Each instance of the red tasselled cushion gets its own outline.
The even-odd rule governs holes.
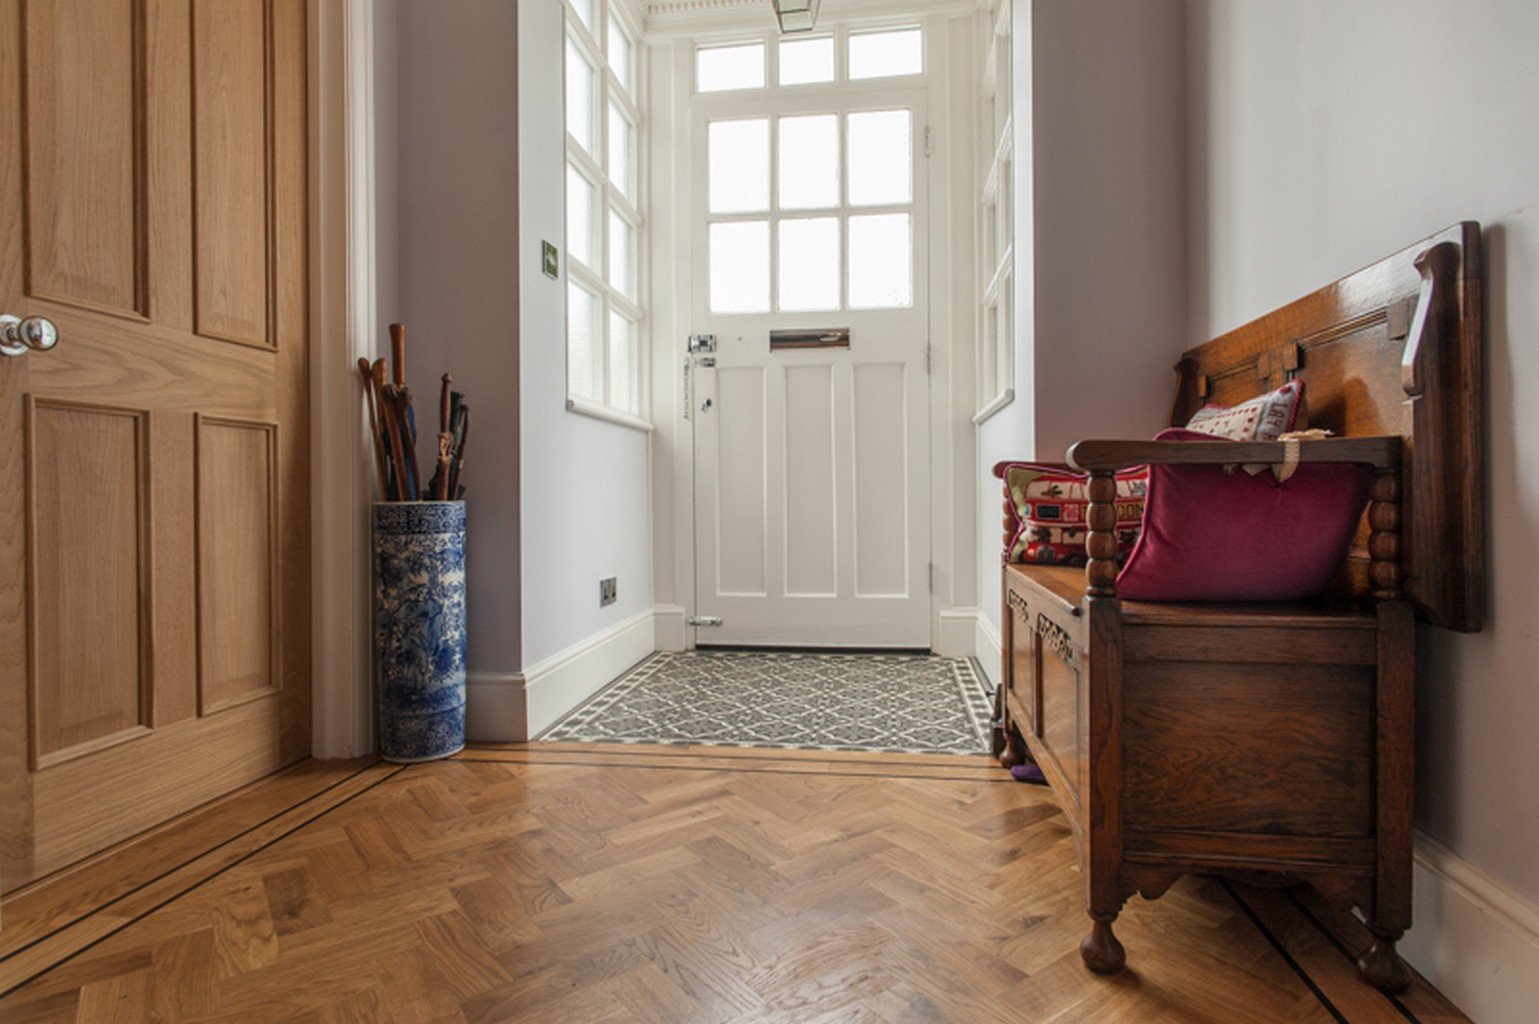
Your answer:
[[[1086,512],[1088,504],[1088,474],[1029,463],[1008,463],[1002,471],[1012,523],[1007,561],[1040,564],[1085,564]],[[1143,514],[1147,467],[1140,467],[1117,474],[1117,527],[1120,557],[1125,557],[1135,543]]]

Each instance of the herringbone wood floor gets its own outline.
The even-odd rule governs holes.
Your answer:
[[[1347,957],[1307,915],[1328,913],[1287,893],[1241,889],[1215,880],[1188,880],[1155,904],[1134,900],[1118,926],[1133,969],[1117,979],[1094,978],[1080,966],[1076,946],[1086,927],[1069,831],[1046,790],[1008,782],[984,759],[850,756],[539,745],[475,750],[449,763],[371,770],[252,848],[180,883],[172,872],[144,891],[145,905],[113,904],[114,925],[83,921],[48,963],[24,963],[26,950],[0,957],[0,1022],[221,1022],[225,1024],[439,1024],[506,1021],[582,1024],[733,1022],[1203,1022],[1457,1021],[1465,1018],[1423,985],[1396,1005],[1357,982]]]

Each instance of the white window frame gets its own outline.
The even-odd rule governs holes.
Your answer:
[[[927,88],[931,75],[926,63],[913,73],[854,79],[849,76],[849,45],[852,36],[911,30],[921,32],[923,61],[928,61],[928,38],[934,26],[919,18],[838,24],[803,36],[745,33],[695,39],[689,53],[692,109],[706,111],[698,144],[702,154],[696,210],[698,246],[708,255],[710,228],[714,223],[767,222],[769,226],[769,308],[757,312],[731,313],[710,309],[709,270],[703,276],[702,310],[711,317],[820,316],[913,308],[918,291],[926,286],[911,261],[910,301],[898,306],[851,306],[849,299],[849,226],[851,218],[898,213],[909,217],[911,238],[917,229],[917,195],[912,191],[907,201],[857,205],[849,202],[848,114],[886,111],[903,106],[909,90]],[[709,209],[707,161],[709,123],[764,118],[770,129],[770,202],[763,211],[713,212]],[[821,113],[837,115],[839,166],[839,199],[834,205],[814,208],[784,207],[779,202],[780,119]],[[783,221],[830,218],[839,223],[839,304],[824,310],[786,310],[780,306],[780,226]],[[697,55],[702,50],[754,44],[764,45],[764,85],[736,89],[702,91],[698,88]],[[834,50],[833,78],[825,81],[780,85],[780,43],[818,37],[831,38]],[[909,129],[919,153],[927,147],[923,105],[914,105]]]
[[[983,44],[984,54],[978,106],[980,134],[990,158],[979,185],[976,234],[978,250],[979,284],[976,347],[977,386],[975,423],[982,423],[1014,400],[1013,285],[1013,130],[1011,112],[1011,0],[999,0],[987,15]]]
[[[569,1],[564,6],[563,64],[569,41],[597,72],[592,117],[593,152],[584,149],[569,132],[564,132],[567,165],[594,185],[597,195],[593,233],[594,267],[573,255],[569,239],[565,245],[568,363],[566,409],[643,430],[651,430],[649,388],[649,319],[642,301],[649,285],[643,254],[647,251],[643,202],[647,187],[644,162],[642,89],[645,54],[640,14],[628,0],[593,0],[593,26],[590,31]],[[574,285],[596,297],[598,313],[594,327],[599,397],[573,391],[570,355],[570,288]],[[611,281],[611,212],[630,226],[632,248],[630,294]],[[631,323],[635,338],[628,381],[611,379],[610,340],[611,314],[617,314]],[[610,169],[609,119],[614,108],[630,123],[631,167]],[[619,26],[629,44],[629,79],[632,92],[626,89],[610,61],[610,20]],[[619,396],[629,393],[635,395],[635,408],[626,408]],[[620,186],[629,172],[632,195]],[[566,117],[563,95],[563,125]]]

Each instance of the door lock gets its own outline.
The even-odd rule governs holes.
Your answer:
[[[703,413],[708,412],[713,404],[712,399],[708,398],[701,404],[700,411]]]

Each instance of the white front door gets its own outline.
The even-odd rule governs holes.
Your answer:
[[[927,233],[924,138],[925,94],[911,79],[696,96],[693,218],[695,331],[716,337],[716,350],[694,356],[688,406],[694,429],[697,644],[930,647]],[[771,341],[778,332],[831,333],[846,329],[848,345],[793,347]]]

